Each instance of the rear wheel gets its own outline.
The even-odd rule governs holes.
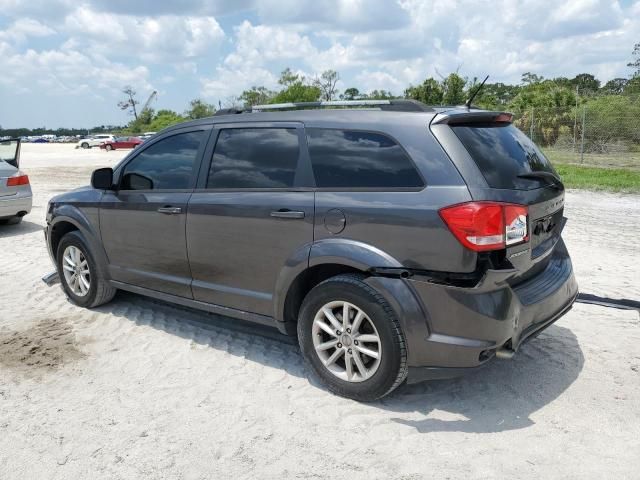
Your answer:
[[[89,148],[89,144],[87,142],[83,142],[81,145],[81,148],[85,149]]]
[[[62,287],[70,300],[76,305],[89,308],[98,306],[108,302],[114,297],[116,290],[104,278],[102,272],[95,261],[82,235],[76,230],[65,235],[60,241],[57,252],[57,265]]]
[[[107,144],[105,147],[106,152],[107,151],[110,151],[114,149],[112,145]]]
[[[405,342],[399,323],[392,308],[379,293],[363,281],[363,277],[355,275],[341,275],[329,279],[313,288],[303,302],[298,323],[298,336],[301,349],[307,362],[332,392],[361,401],[373,401],[386,395],[400,385],[407,375],[407,356]]]

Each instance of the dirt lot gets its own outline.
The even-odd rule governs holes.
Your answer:
[[[259,328],[250,334],[236,321],[173,307],[130,294],[119,294],[113,303],[89,312],[68,304],[58,286],[47,288],[39,278],[52,269],[41,235],[47,199],[56,193],[87,183],[93,167],[115,164],[122,152],[76,151],[70,145],[24,145],[22,167],[30,174],[35,194],[34,210],[21,225],[0,229],[0,479],[157,478],[184,479],[227,478],[640,478],[640,324],[638,312],[581,304],[521,350],[512,361],[496,361],[475,376],[402,387],[384,401],[363,405],[328,394],[304,367],[296,346],[269,330]],[[640,300],[640,252],[637,235],[640,218],[640,197],[569,191],[566,210],[569,221],[565,234],[583,293]]]

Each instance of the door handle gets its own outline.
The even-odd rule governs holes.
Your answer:
[[[305,213],[302,211],[294,211],[286,209],[282,209],[277,211],[272,211],[270,214],[271,217],[279,218],[292,219],[301,219],[305,218]]]
[[[182,208],[178,207],[161,207],[156,210],[160,213],[172,215],[175,214],[181,214],[182,212]]]

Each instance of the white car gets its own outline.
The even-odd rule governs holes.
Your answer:
[[[146,141],[147,140],[156,134],[158,132],[145,132],[137,137],[144,141]]]
[[[95,147],[99,147],[103,143],[109,141],[115,141],[115,136],[110,134],[98,134],[92,136],[88,138],[82,139],[77,143],[76,148],[83,148],[85,149]]]
[[[32,192],[28,176],[19,170],[20,146],[20,139],[9,139],[0,141],[0,225],[21,223],[23,217],[31,211],[32,207]]]

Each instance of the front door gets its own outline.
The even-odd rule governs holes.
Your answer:
[[[278,275],[294,252],[311,244],[313,237],[314,193],[301,187],[308,178],[304,168],[300,167],[302,129],[297,125],[272,124],[268,127],[258,126],[235,128],[222,128],[219,132],[211,164],[201,189],[195,191],[189,203],[187,222],[187,240],[189,257],[193,279],[192,288],[195,299],[240,310],[269,316],[273,316],[273,296]]]
[[[194,187],[202,151],[210,131],[207,126],[200,130],[187,130],[165,136],[144,147],[115,172],[118,184],[117,190],[105,192],[100,207],[100,227],[103,243],[108,257],[111,278],[118,281],[170,294],[191,298],[191,275],[187,256],[185,231],[187,206]]]

